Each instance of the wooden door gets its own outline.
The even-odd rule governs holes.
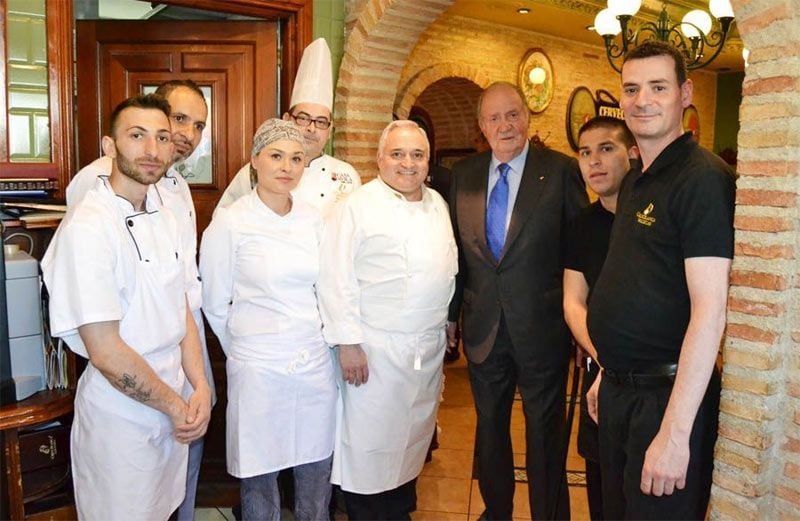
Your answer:
[[[108,130],[108,119],[114,106],[125,98],[170,79],[191,79],[211,94],[210,115],[212,161],[213,167],[210,182],[190,184],[197,213],[198,240],[210,220],[214,207],[231,178],[248,161],[254,131],[263,120],[277,114],[277,24],[273,22],[230,21],[214,22],[180,21],[77,21],[78,165],[84,166],[100,156],[100,139]],[[207,326],[206,331],[218,397],[207,436],[197,499],[197,506],[231,506],[238,501],[238,481],[227,475],[225,464],[225,428],[226,388],[225,359],[215,336]]]
[[[190,79],[210,93],[210,103],[212,175],[210,180],[201,184],[190,184],[197,212],[199,234],[207,226],[216,203],[230,180],[248,160],[253,133],[264,119],[275,116],[277,111],[277,25],[273,22],[228,21],[216,22],[177,21],[77,21],[78,164],[81,168],[101,155],[100,139],[107,130],[109,116],[114,107],[125,98],[170,79]]]

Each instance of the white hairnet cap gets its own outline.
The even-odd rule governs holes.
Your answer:
[[[300,103],[314,103],[325,107],[332,112],[333,106],[333,92],[331,54],[325,38],[318,38],[305,48],[296,76],[291,97],[290,106],[292,107]]]

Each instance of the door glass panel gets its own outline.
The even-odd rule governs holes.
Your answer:
[[[11,162],[51,162],[50,147],[46,20],[45,0],[8,0],[7,7],[8,56],[7,60],[9,143],[9,158]]]
[[[212,90],[211,86],[200,85],[200,88],[203,93],[208,109],[208,115],[205,127],[200,142],[195,150],[184,160],[174,164],[175,170],[181,174],[189,184],[211,184],[213,179],[212,170],[213,160],[212,137],[213,119]],[[145,85],[142,89],[143,93],[152,93],[156,91],[158,85]]]

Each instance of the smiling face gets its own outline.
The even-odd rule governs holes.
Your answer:
[[[251,158],[251,165],[257,172],[257,186],[258,190],[270,195],[288,195],[290,191],[296,187],[299,182],[304,170],[305,160],[305,154],[302,144],[292,140],[285,139],[273,142],[267,145],[256,155]]]
[[[479,109],[479,126],[494,154],[500,161],[505,162],[509,161],[521,153],[527,140],[527,132],[529,124],[529,114],[524,102],[520,97],[517,91],[509,85],[500,84],[491,86],[484,92]]]
[[[619,129],[603,127],[588,129],[580,135],[579,142],[578,162],[584,180],[589,187],[601,197],[611,197],[618,193],[622,182],[630,167],[630,159],[636,156],[633,148],[627,149]]]
[[[411,126],[394,127],[386,136],[377,159],[381,179],[392,188],[403,195],[407,201],[418,201],[422,199],[422,186],[428,174],[429,143],[418,128]]]
[[[622,80],[622,93],[620,105],[625,115],[625,121],[643,150],[653,148],[659,152],[682,134],[682,110],[692,102],[692,81],[687,79],[681,86],[678,82],[674,61],[671,56],[661,55],[639,59],[630,60],[623,65],[621,76]]]
[[[205,101],[196,91],[181,85],[173,90],[166,96],[171,108],[170,120],[172,133],[172,139],[175,145],[174,160],[185,159],[194,151],[201,141],[203,130],[205,129],[208,111]]]
[[[129,107],[121,111],[114,125],[113,136],[104,136],[102,143],[104,153],[113,159],[112,175],[122,174],[129,180],[142,185],[154,184],[162,177],[171,162],[173,151],[169,121],[166,115],[159,110],[151,108]]]

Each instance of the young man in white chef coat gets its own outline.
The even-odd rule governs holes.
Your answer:
[[[334,213],[328,223],[322,242],[320,276],[318,287],[325,340],[336,347],[343,380],[331,482],[342,486],[350,520],[407,519],[416,507],[416,478],[421,471],[434,428],[441,388],[447,312],[458,268],[457,254],[446,203],[439,194],[423,185],[428,173],[429,144],[425,132],[414,121],[392,121],[381,135],[377,157],[380,176],[352,194]]]
[[[159,86],[155,93],[167,99],[170,106],[170,122],[171,136],[174,146],[171,164],[167,171],[153,186],[153,199],[173,212],[181,228],[186,250],[191,255],[186,255],[189,302],[201,342],[206,377],[212,392],[212,406],[216,401],[213,376],[207,349],[201,309],[202,303],[201,284],[196,262],[197,238],[195,209],[189,186],[180,171],[186,171],[184,166],[200,144],[207,120],[208,110],[202,90],[191,80],[170,80]],[[108,177],[112,169],[112,158],[105,154],[79,171],[70,182],[66,190],[67,205],[73,206],[82,200],[88,191],[94,188],[98,176]],[[185,499],[178,510],[177,521],[191,521],[194,517],[195,496],[204,447],[204,439],[199,437],[190,447]]]
[[[42,262],[44,281],[50,293],[51,331],[66,340],[72,350],[90,361],[78,384],[71,438],[73,475],[78,516],[82,519],[166,519],[185,498],[188,444],[204,435],[210,415],[211,391],[205,375],[198,332],[187,301],[186,256],[195,254],[184,247],[183,230],[172,213],[155,202],[150,189],[164,174],[172,159],[173,149],[169,119],[170,105],[160,96],[142,95],[123,101],[112,113],[109,135],[103,137],[103,151],[113,161],[110,177],[97,177],[94,188],[70,210],[54,236]],[[187,379],[193,391],[184,399]]]
[[[294,83],[289,110],[283,114],[282,119],[295,122],[302,129],[307,149],[305,170],[298,186],[293,190],[293,194],[318,209],[325,219],[335,206],[361,185],[360,177],[351,165],[324,153],[324,149],[333,129],[332,125],[333,91],[331,57],[329,47],[322,37],[310,44],[304,51]],[[216,207],[227,207],[239,198],[251,192],[257,183],[251,174],[249,162],[236,173]]]

